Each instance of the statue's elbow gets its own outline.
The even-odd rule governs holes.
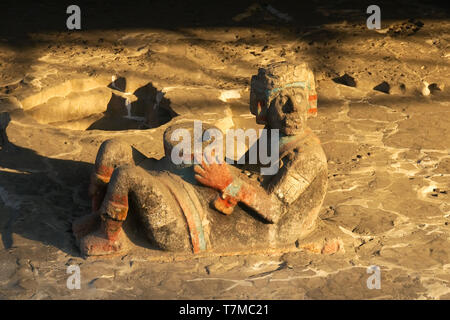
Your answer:
[[[282,214],[282,208],[277,206],[273,206],[275,207],[269,208],[271,209],[269,213],[265,216],[265,218],[268,222],[272,224],[276,224],[280,221]]]
[[[271,218],[267,220],[272,224],[277,224],[279,221],[281,217],[279,216],[281,215],[275,215],[277,216],[269,217]]]

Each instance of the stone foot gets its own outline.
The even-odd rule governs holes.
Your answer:
[[[72,224],[72,230],[76,240],[78,244],[82,238],[98,229],[99,229],[101,221],[100,215],[97,213],[93,213],[77,218]]]
[[[97,256],[114,254],[123,253],[129,250],[129,241],[122,228],[120,227],[119,231],[114,231],[114,236],[111,236],[107,229],[105,232],[104,222],[98,230],[94,232],[89,234],[81,239],[80,243],[80,247],[81,253],[85,256]]]

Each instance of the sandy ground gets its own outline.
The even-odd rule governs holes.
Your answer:
[[[71,130],[82,124],[62,120],[55,126],[47,123],[57,115],[52,113],[36,118],[15,113],[7,131],[15,150],[0,153],[0,299],[360,299],[450,299],[450,293],[450,67],[450,18],[444,10],[426,3],[382,4],[382,29],[377,31],[365,28],[366,4],[315,2],[305,5],[271,4],[280,11],[289,13],[293,21],[285,21],[262,6],[243,1],[238,6],[172,7],[159,3],[153,7],[126,6],[118,2],[85,10],[81,32],[65,32],[65,5],[55,2],[20,7],[8,6],[1,24],[9,24],[9,28],[0,27],[0,112],[22,107],[26,112],[57,97],[98,110],[92,90],[103,92],[114,76],[126,78],[125,92],[131,93],[148,84],[165,92],[179,116],[156,128],[141,130]],[[162,133],[167,126],[179,120],[196,118],[229,127],[252,127],[253,120],[247,108],[250,77],[261,65],[280,60],[309,62],[315,71],[318,89],[319,115],[308,123],[321,140],[328,159],[329,186],[316,231],[303,244],[340,239],[344,249],[332,255],[316,254],[304,249],[285,254],[203,258],[174,262],[153,262],[138,248],[126,255],[107,259],[82,259],[70,230],[73,219],[89,212],[88,183],[98,147],[106,139],[120,136],[148,156],[162,156]],[[66,286],[68,265],[80,265],[81,290],[69,290]],[[366,268],[372,265],[380,266],[382,289],[368,289]],[[389,85],[389,93],[373,90],[384,81]],[[422,95],[423,80],[431,84],[429,96]],[[108,17],[99,19],[100,12]]]

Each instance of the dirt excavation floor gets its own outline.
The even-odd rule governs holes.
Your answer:
[[[0,30],[0,112],[9,112],[12,119],[6,131],[13,148],[0,150],[0,299],[450,299],[450,18],[444,9],[426,2],[381,3],[382,30],[368,30],[366,24],[368,3],[345,1],[286,4],[269,1],[263,6],[245,0],[236,6],[206,2],[194,9],[186,4],[165,4],[126,6],[122,1],[82,8],[82,30],[68,32],[65,25],[67,4],[58,1],[20,6],[5,2],[0,5],[3,18]],[[97,150],[104,139],[120,137],[148,156],[159,158],[163,155],[162,134],[168,125],[184,120],[198,119],[226,129],[257,127],[248,109],[250,77],[263,65],[283,60],[294,62],[307,61],[314,70],[318,91],[318,116],[308,122],[320,139],[328,159],[329,186],[316,231],[298,245],[298,250],[287,253],[198,258],[181,261],[153,261],[139,243],[129,254],[112,258],[84,259],[80,254],[71,231],[72,220],[91,211],[87,189]],[[177,116],[169,112],[162,114],[159,122],[144,126],[142,119],[145,108],[156,103],[157,92],[165,92],[161,103],[166,103]],[[80,265],[81,289],[69,290],[66,285],[69,265]],[[372,265],[379,266],[381,273],[381,289],[369,289],[367,268]],[[322,255],[320,247],[328,241],[339,241],[341,246],[337,253]]]

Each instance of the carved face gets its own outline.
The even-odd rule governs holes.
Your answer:
[[[286,95],[287,91],[292,89],[291,96],[292,103],[297,111],[291,111],[297,115],[292,114],[284,116],[279,112],[279,119],[286,118],[285,127],[290,131],[296,131],[298,126],[303,126],[298,122],[303,120],[303,107],[306,107],[306,114],[314,117],[317,113],[317,96],[313,72],[306,63],[292,64],[285,62],[279,62],[271,64],[264,68],[260,68],[257,75],[253,75],[251,79],[250,94],[250,110],[252,114],[256,116],[256,122],[259,124],[268,124],[269,109],[274,101],[283,92],[282,96]],[[275,119],[272,114],[272,125],[277,126]],[[283,103],[278,100],[278,104]],[[299,111],[302,115],[298,115]],[[289,110],[289,107],[284,108]]]
[[[269,108],[267,110],[266,124],[272,129],[278,129],[283,133],[287,135],[294,135],[302,133],[306,126],[308,103],[304,89],[298,89],[288,88],[279,92],[270,102]]]

